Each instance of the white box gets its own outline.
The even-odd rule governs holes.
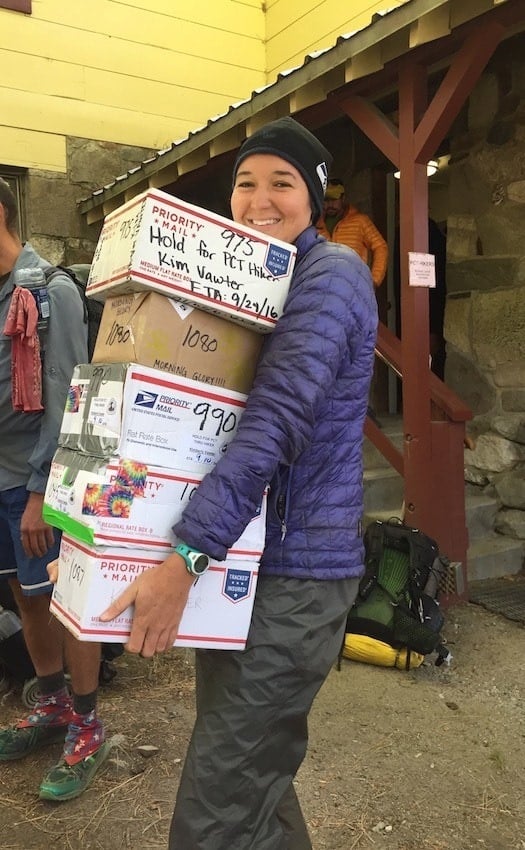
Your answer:
[[[122,426],[118,455],[139,459],[144,463],[195,472],[205,472],[210,470],[226,450],[237,429],[239,421],[246,404],[246,395],[234,391],[207,385],[191,379],[176,377],[152,368],[134,365],[128,371],[124,388]]]
[[[120,457],[109,461],[59,447],[53,459],[44,497],[43,517],[46,522],[89,546],[111,546],[136,549],[141,548],[163,552],[169,551],[178,542],[171,528],[180,518],[204,475],[151,466]],[[239,556],[249,560],[260,560],[265,540],[266,496],[265,492],[258,512],[248,524],[242,535],[231,548],[228,557]]]
[[[58,442],[59,446],[106,459],[117,456],[129,458],[151,465],[202,473],[210,470],[226,449],[235,432],[246,402],[246,395],[186,378],[173,376],[160,370],[128,363],[84,364],[76,367],[73,374]]]
[[[140,551],[133,554],[128,550],[115,548],[94,549],[63,535],[59,559],[59,575],[52,594],[50,610],[77,639],[84,641],[125,642],[130,635],[133,612],[130,607],[112,622],[102,623],[98,617],[120,593],[141,573],[161,563],[164,558],[156,552]],[[194,583],[180,624],[179,635],[174,645],[179,646],[238,650],[244,649],[250,624],[258,573],[258,562],[230,559],[223,562],[212,562],[207,572]]]
[[[272,330],[281,314],[288,291],[296,255],[294,246],[233,222],[229,219],[190,204],[159,190],[147,190],[106,216],[93,259],[86,290],[87,294],[103,300],[109,295],[145,290],[154,290],[265,333]]]

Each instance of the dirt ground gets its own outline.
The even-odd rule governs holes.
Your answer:
[[[437,668],[429,663],[410,673],[344,661],[340,672],[333,669],[317,700],[311,717],[309,754],[297,778],[297,789],[308,821],[315,850],[471,850],[525,850],[525,723],[523,707],[525,694],[524,627],[472,604],[448,610],[445,634],[454,658],[449,668]],[[165,850],[173,802],[193,716],[192,652],[174,650],[168,656],[151,662],[126,656],[117,660],[118,676],[101,693],[101,708],[114,743],[111,759],[88,791],[80,799],[63,804],[40,803],[36,793],[42,772],[59,756],[59,747],[22,762],[0,766],[0,848],[8,850],[144,850]],[[13,693],[1,703],[2,723],[14,720],[22,711],[19,698]],[[140,752],[143,746],[157,748],[149,755]]]

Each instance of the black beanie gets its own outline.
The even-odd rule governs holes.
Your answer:
[[[253,154],[272,154],[278,156],[292,164],[301,174],[307,185],[314,210],[315,220],[321,215],[328,174],[332,161],[332,156],[315,136],[291,117],[284,117],[267,124],[247,138],[241,147],[234,165],[233,178],[234,183],[239,166],[244,159]]]

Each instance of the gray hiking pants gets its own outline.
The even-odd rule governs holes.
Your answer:
[[[313,701],[336,659],[342,643],[347,613],[357,593],[358,580],[319,581],[272,577],[259,577],[247,648],[243,651],[198,650],[196,654],[197,716],[182,775],[170,832],[169,850],[311,850],[310,840],[293,785],[293,779],[305,756],[308,738],[307,717]]]

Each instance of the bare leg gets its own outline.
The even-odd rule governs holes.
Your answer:
[[[64,628],[49,611],[49,595],[27,596],[23,595],[18,581],[11,579],[10,584],[20,613],[25,641],[37,675],[42,676],[52,675],[63,669],[63,658]]]
[[[101,655],[101,647],[100,643],[83,642],[79,641],[70,633],[65,631],[65,650],[67,667],[71,677],[71,683],[74,694],[79,695],[90,694],[97,690]]]
[[[42,676],[50,675],[64,668],[64,646],[68,671],[70,673],[73,691],[78,694],[87,694],[97,690],[101,651],[100,643],[81,642],[74,638],[49,611],[49,595],[29,596],[23,595],[19,584],[15,579],[10,582],[22,622],[25,641],[37,675]]]

